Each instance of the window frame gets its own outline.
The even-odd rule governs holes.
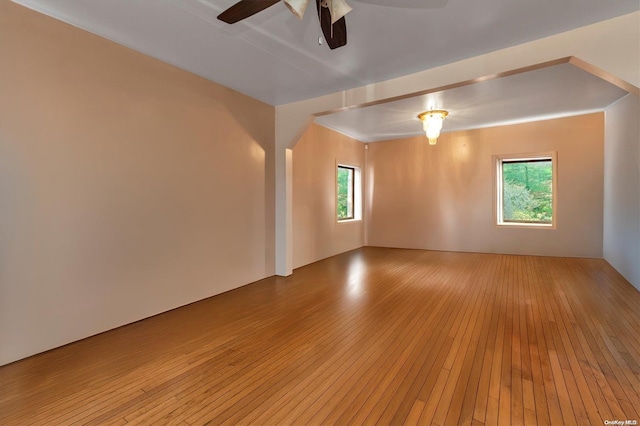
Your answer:
[[[552,229],[556,229],[558,213],[557,207],[558,193],[557,186],[558,172],[558,163],[556,151],[520,154],[512,154],[494,155],[493,160],[494,180],[493,178],[494,194],[494,224],[499,227],[504,228],[513,228]],[[503,210],[504,206],[503,195],[503,163],[524,163],[551,160],[552,172],[552,218],[551,223],[541,222],[509,221],[505,221],[503,217]]]
[[[361,166],[352,163],[340,162],[336,160],[334,171],[335,182],[334,186],[335,190],[335,199],[334,214],[336,223],[340,224],[343,223],[358,222],[363,220],[363,200],[362,187],[363,179]],[[338,172],[340,168],[352,170],[353,178],[351,183],[352,205],[352,216],[348,218],[338,218]]]
[[[336,168],[336,217],[339,222],[347,221],[351,221],[355,219],[355,181],[356,167],[342,164],[338,164]],[[351,203],[351,215],[343,218],[338,218],[338,196],[339,192],[338,183],[338,176],[340,169],[349,170],[351,171],[351,195],[350,199]],[[346,204],[349,205],[349,200]]]

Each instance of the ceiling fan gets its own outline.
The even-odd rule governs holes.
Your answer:
[[[330,49],[335,49],[346,45],[347,41],[346,22],[344,16],[353,9],[343,0],[316,0],[316,6],[321,28],[325,39]],[[238,22],[274,5],[281,0],[240,0],[220,14],[217,18],[222,21],[231,24]],[[307,7],[311,0],[282,0],[293,14],[301,20]]]
[[[346,22],[344,16],[353,9],[344,0],[315,0],[321,28],[327,44],[332,50],[346,45],[347,41]],[[281,0],[240,0],[219,15],[218,19],[229,24],[238,22],[272,6]],[[445,6],[448,0],[354,0],[376,6],[417,9],[428,8],[440,8]],[[301,20],[311,0],[282,0],[291,12]]]

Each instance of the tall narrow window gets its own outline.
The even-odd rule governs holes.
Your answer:
[[[554,155],[545,155],[543,156],[529,156],[517,158],[497,158],[497,221],[499,225],[513,225],[554,226],[554,190],[555,186]]]
[[[339,165],[337,168],[337,218],[339,221],[344,220],[353,220],[355,217],[354,211],[355,201],[355,168],[347,166]]]

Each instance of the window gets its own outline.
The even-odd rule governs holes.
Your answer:
[[[361,185],[360,170],[357,166],[343,165],[337,165],[337,199],[336,212],[338,221],[361,220]]]
[[[513,225],[530,226],[553,227],[554,223],[555,203],[555,153],[552,154],[510,157],[503,156],[497,157],[497,181],[496,185],[497,205],[497,225]]]

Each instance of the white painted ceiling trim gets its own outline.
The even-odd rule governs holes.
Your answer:
[[[569,57],[583,68],[596,66],[603,73],[620,82],[625,82],[637,94],[640,86],[640,40],[637,36],[640,26],[640,11],[629,14],[531,42],[466,59],[460,61],[371,85],[364,86],[319,97],[276,107],[276,143],[278,148],[293,147],[315,115],[327,111],[337,111],[398,97],[405,97],[416,93],[427,92],[463,82],[507,72]]]
[[[449,112],[442,129],[442,133],[499,126],[601,112],[627,94],[628,92],[571,63],[571,57],[561,61],[556,61],[500,75],[487,77],[412,96],[404,96],[397,100],[383,101],[368,106],[347,108],[331,114],[320,114],[315,120],[318,124],[366,143],[424,135],[421,121],[416,117],[420,112],[433,109],[443,109]]]

